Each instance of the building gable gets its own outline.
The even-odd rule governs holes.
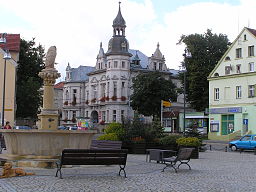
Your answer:
[[[254,58],[248,56],[248,47],[251,46],[255,46],[256,48],[256,34],[252,33],[252,29],[247,28],[245,27],[240,33],[229,48],[224,54],[210,74],[209,73],[208,79],[221,77],[231,75],[239,74],[248,72],[248,62]],[[255,49],[254,51],[254,56],[255,54]],[[247,59],[246,61],[244,60]]]

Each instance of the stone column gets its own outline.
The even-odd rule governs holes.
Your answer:
[[[46,68],[39,73],[39,75],[44,81],[44,85],[43,104],[43,108],[38,116],[40,120],[40,124],[39,129],[45,129],[56,130],[58,125],[58,110],[54,108],[54,87],[55,81],[60,75],[56,69],[52,68]]]

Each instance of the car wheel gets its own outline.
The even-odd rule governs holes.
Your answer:
[[[234,145],[232,145],[231,148],[232,151],[236,151],[237,149],[238,148]]]

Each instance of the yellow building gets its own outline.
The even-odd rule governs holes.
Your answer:
[[[1,43],[0,46],[0,118],[1,122],[0,123],[0,128],[2,123],[3,110],[4,109],[4,122],[9,121],[12,127],[15,123],[15,114],[16,106],[15,95],[16,85],[15,87],[16,81],[16,71],[17,63],[19,58],[20,42],[20,35],[18,34],[7,34],[6,39],[6,43]],[[9,50],[11,55],[11,59],[6,60],[3,58],[5,53],[5,49]],[[4,108],[3,108],[3,100],[4,94],[3,96],[4,90],[3,92],[4,84],[4,67],[6,63],[5,87],[5,91]],[[0,38],[2,37],[0,34]]]

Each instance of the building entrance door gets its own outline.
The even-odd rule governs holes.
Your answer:
[[[221,130],[221,134],[223,135],[227,135],[234,132],[234,116],[233,114],[231,115],[222,115]]]

